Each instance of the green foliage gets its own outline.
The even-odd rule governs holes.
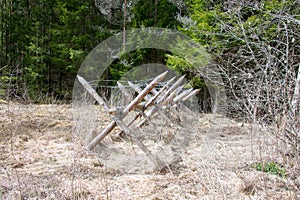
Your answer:
[[[180,24],[175,18],[178,10],[175,5],[171,3],[167,0],[162,0],[156,1],[153,0],[149,1],[141,0],[136,3],[132,9],[133,14],[134,12],[134,17],[131,22],[127,26],[127,30],[129,26],[133,28],[148,27],[160,27],[172,29],[176,29]],[[165,64],[165,58],[166,52],[162,50],[158,49],[139,49],[137,45],[136,47],[138,50],[131,52],[126,56],[122,58],[122,62],[129,63],[133,67],[141,65],[147,63],[158,63]],[[138,44],[150,44],[152,39],[153,38],[142,38],[136,37],[132,39]],[[123,65],[125,71],[129,69],[127,65]],[[121,69],[120,74],[125,74]],[[116,69],[120,69],[120,67],[116,66]],[[162,44],[164,39],[162,38]],[[115,68],[113,65],[112,68]]]
[[[196,41],[214,51],[219,51],[226,48],[233,48],[237,46],[245,44],[244,37],[245,37],[244,33],[249,34],[257,33],[263,37],[267,34],[269,35],[266,39],[273,39],[276,35],[276,30],[278,27],[274,26],[271,21],[274,14],[279,13],[287,7],[293,6],[293,1],[283,1],[277,0],[263,1],[258,5],[262,8],[255,7],[248,5],[241,5],[238,7],[232,7],[227,10],[223,10],[223,4],[217,2],[211,3],[210,1],[202,0],[194,0],[190,5],[191,14],[190,17],[197,24],[185,26],[181,31],[191,36]]]
[[[134,6],[133,10],[134,14],[134,18],[132,21],[132,27],[161,27],[174,29],[175,28],[179,25],[179,22],[175,19],[176,13],[178,9],[175,6],[175,5],[166,0],[163,0],[157,1],[157,4],[155,3],[156,1],[150,0],[152,1],[139,0]]]
[[[265,173],[276,175],[283,177],[287,176],[286,175],[286,170],[284,168],[277,164],[273,161],[269,162],[259,163],[257,163],[252,166],[258,171],[267,172]]]
[[[98,30],[100,26],[106,25],[104,18],[100,16],[98,10],[94,5],[94,1],[72,0],[63,1],[57,0],[52,1],[48,0],[17,1],[5,0],[0,3],[1,8],[0,15],[1,18],[0,23],[1,28],[0,31],[0,66],[8,66],[1,75],[8,74],[8,76],[15,77],[14,82],[9,83],[19,87],[13,89],[18,91],[13,96],[18,96],[23,98],[22,89],[26,88],[27,99],[34,99],[40,95],[47,95],[53,98],[70,94],[76,73],[85,57],[90,50],[101,41],[107,38],[111,34],[104,28],[102,32]]]
[[[211,57],[209,53],[207,53],[206,49],[197,43],[193,43],[183,40],[178,39],[177,45],[170,51],[173,52],[182,52],[182,56],[167,54],[166,57],[166,61],[168,68],[169,68],[182,75],[183,74],[187,75],[186,77],[189,81],[189,83],[192,87],[197,88],[203,87],[205,85],[204,81],[200,75],[201,68],[209,65],[211,61]]]
[[[54,97],[70,93],[76,73],[86,55],[99,43],[115,33],[123,30],[123,24],[111,24],[99,11],[94,5],[94,1],[74,0],[38,0],[24,1],[2,0],[0,4],[0,67],[6,66],[0,73],[1,78],[4,82],[1,85],[3,91],[8,83],[13,85],[16,92],[14,96],[23,96],[22,91],[25,86],[31,99],[40,94],[50,94]],[[189,36],[200,45],[188,49],[183,42],[178,42],[177,50],[185,51],[187,56],[183,57],[155,49],[140,49],[122,57],[119,61],[112,64],[106,75],[110,79],[118,79],[133,67],[152,62],[167,64],[168,67],[181,74],[186,74],[192,85],[200,88],[203,84],[202,79],[197,75],[197,71],[202,67],[210,63],[212,59],[219,64],[230,55],[240,54],[241,47],[245,47],[247,42],[245,35],[251,39],[249,43],[255,51],[260,51],[260,47],[253,45],[259,40],[268,43],[271,47],[277,45],[278,37],[284,37],[284,25],[279,27],[274,16],[284,10],[290,10],[297,14],[297,8],[292,0],[283,1],[277,0],[261,1],[259,6],[252,7],[247,4],[225,9],[223,5],[225,1],[195,0],[184,0],[188,7],[182,15],[187,14],[193,22],[187,25],[176,20],[179,10],[175,5],[166,0],[139,0],[130,11],[133,17],[131,21],[127,21],[126,29],[144,27],[162,27],[172,29],[177,29]],[[254,68],[256,63],[252,60],[243,63],[250,68]],[[122,8],[116,13],[122,22]],[[289,41],[290,46],[297,44]],[[204,46],[210,54],[205,53]],[[139,42],[141,38],[133,38]]]
[[[186,71],[192,68],[193,68],[192,64],[187,61],[186,59],[179,56],[167,54],[166,56],[167,60],[167,65],[168,67],[176,72],[178,72],[178,74],[182,74]]]

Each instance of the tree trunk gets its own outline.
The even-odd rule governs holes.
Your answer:
[[[157,20],[158,22],[157,18],[158,10],[157,12],[157,7],[160,0],[155,0],[155,17],[154,15],[155,22],[154,23],[156,27],[157,24]]]
[[[128,1],[124,0],[124,12],[123,19],[124,17],[123,22],[123,48],[125,48],[126,42],[126,24],[127,10],[127,2]]]

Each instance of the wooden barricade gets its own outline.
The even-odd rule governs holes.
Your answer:
[[[79,81],[87,92],[96,100],[98,104],[104,107],[105,111],[111,115],[112,120],[109,125],[93,138],[90,142],[87,147],[90,150],[94,149],[96,145],[100,143],[103,139],[113,131],[116,126],[120,127],[121,132],[125,133],[147,156],[157,167],[164,166],[164,162],[154,155],[133,132],[131,127],[134,123],[137,124],[135,128],[142,128],[152,116],[157,113],[164,119],[169,122],[173,122],[168,116],[166,109],[186,100],[200,91],[198,90],[189,89],[187,90],[183,90],[183,86],[180,86],[185,76],[180,77],[175,83],[174,81],[176,77],[171,78],[158,92],[154,87],[163,80],[167,74],[167,71],[156,77],[143,89],[136,85],[128,81],[129,86],[138,93],[137,97],[135,98],[124,108],[120,107],[110,108],[103,99],[89,84],[83,77],[77,76]],[[139,110],[130,122],[126,124],[124,120],[132,110]],[[122,84],[118,82],[118,87],[125,96],[130,95],[126,89]],[[169,110],[168,112],[174,112]]]

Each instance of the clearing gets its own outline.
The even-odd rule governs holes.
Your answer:
[[[166,168],[158,171],[150,170],[150,166],[140,167],[142,161],[135,157],[121,158],[109,151],[104,152],[111,157],[105,161],[100,155],[99,147],[97,151],[89,152],[75,133],[72,115],[72,109],[70,105],[23,105],[15,103],[1,103],[0,108],[1,159],[0,186],[0,199],[147,199],[151,200],[168,199],[290,199],[299,199],[300,195],[299,190],[299,158],[290,157],[284,153],[288,148],[272,135],[257,126],[251,124],[241,123],[218,115],[208,114],[199,114],[195,122],[185,129],[177,129],[176,132],[182,136],[189,135],[188,143],[181,143],[180,156]],[[264,163],[268,161],[278,164],[275,168],[280,171],[279,163],[291,163],[289,167],[285,165],[285,176],[274,175],[256,170],[254,165]],[[111,149],[119,150],[128,143],[122,141],[114,141],[113,138],[107,138],[106,145],[114,145]],[[110,117],[103,113],[98,120],[101,127],[110,121]],[[168,136],[173,127],[165,127],[161,134]],[[156,148],[156,143],[151,140],[147,145]],[[167,160],[169,154],[165,154]],[[185,131],[193,132],[189,134]],[[134,145],[130,146],[134,149]]]

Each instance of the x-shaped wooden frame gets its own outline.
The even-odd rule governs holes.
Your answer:
[[[131,138],[133,142],[137,144],[139,147],[156,166],[164,166],[164,163],[159,158],[152,154],[152,152],[134,135],[133,130],[129,128],[140,116],[143,119],[138,123],[136,128],[140,128],[156,113],[160,114],[164,119],[170,122],[172,121],[164,112],[164,110],[172,105],[186,100],[200,91],[191,89],[182,91],[183,87],[184,86],[180,86],[185,76],[180,77],[172,86],[170,86],[176,77],[174,77],[167,82],[159,91],[156,91],[155,86],[165,78],[167,71],[154,78],[143,90],[138,86],[128,81],[130,87],[132,87],[135,91],[139,93],[137,97],[128,104],[124,109],[118,107],[118,112],[111,112],[111,110],[107,104],[89,84],[84,78],[78,75],[77,77],[79,81],[88,93],[96,100],[99,105],[102,105],[105,110],[109,113],[113,115],[112,120],[109,125],[90,142],[87,147],[90,150],[94,149],[94,147],[102,141],[105,137],[111,133],[116,126],[119,126],[122,131],[129,137]],[[136,108],[141,105],[142,103],[142,110],[127,124],[124,123],[123,120],[130,112]],[[125,96],[129,96],[124,86],[118,82],[118,86],[122,92]],[[148,107],[153,106],[148,112],[146,112]],[[149,94],[151,91],[152,95]]]

